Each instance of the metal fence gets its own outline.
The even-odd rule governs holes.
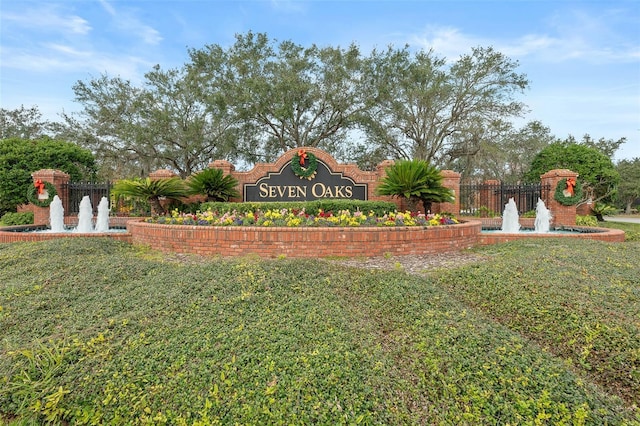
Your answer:
[[[485,217],[500,216],[510,198],[513,198],[520,214],[535,210],[538,198],[542,198],[546,203],[549,199],[550,185],[534,184],[505,184],[499,183],[493,184],[482,183],[484,184],[461,184],[460,189],[460,214],[464,215]]]
[[[92,182],[71,182],[63,186],[63,191],[67,192],[68,196],[66,198],[67,201],[64,207],[66,215],[77,214],[79,213],[80,202],[84,196],[89,196],[93,209],[94,214],[97,214],[98,205],[103,197],[109,198],[111,187],[111,182],[104,182],[100,183]]]

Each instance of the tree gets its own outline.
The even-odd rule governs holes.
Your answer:
[[[585,200],[590,199],[594,202],[607,201],[615,194],[615,189],[620,179],[620,176],[610,158],[598,149],[576,143],[571,138],[564,141],[558,140],[545,148],[533,159],[530,170],[524,178],[530,182],[539,182],[540,176],[550,170],[557,169],[569,169],[579,174],[578,179],[581,181]]]
[[[548,127],[543,126],[539,121],[530,122],[520,129],[514,129],[511,124],[501,121],[497,121],[486,127],[486,132],[479,144],[476,154],[463,156],[447,163],[445,167],[461,173],[463,180],[476,180],[483,181],[489,179],[498,179],[504,183],[516,184],[523,181],[535,156],[544,148],[555,140]]]
[[[203,194],[207,196],[207,201],[227,201],[231,198],[241,196],[236,188],[238,184],[238,180],[229,175],[225,175],[221,169],[209,168],[195,174],[190,177],[187,182],[191,194]]]
[[[621,180],[618,186],[618,199],[623,203],[626,214],[630,214],[634,203],[640,199],[640,158],[637,157],[631,160],[622,160],[617,164],[616,168],[621,177]]]
[[[28,140],[15,138],[0,140],[0,216],[6,211],[15,211],[18,205],[27,203],[27,191],[33,183],[31,173],[41,169],[58,169],[69,174],[72,181],[89,180],[94,179],[96,169],[95,160],[90,151],[83,149],[72,143],[45,138],[34,140]]]
[[[412,56],[406,47],[399,50],[391,48],[383,52],[374,51],[366,63],[367,90],[374,94],[362,118],[363,128],[374,144],[382,146],[395,158],[414,158],[441,165],[448,161],[477,153],[481,142],[490,123],[521,115],[525,106],[514,99],[515,93],[523,91],[528,85],[525,76],[514,72],[517,64],[491,48],[474,48],[471,54],[463,56],[449,67],[445,59],[436,57],[433,52],[419,51]]]
[[[608,157],[613,158],[615,153],[619,148],[622,144],[626,143],[626,138],[622,138],[617,140],[601,138],[597,141],[593,139],[586,133],[580,143],[585,146],[598,149],[600,151]],[[567,140],[574,141],[576,140],[570,135]]]
[[[287,40],[277,44],[265,34],[249,32],[245,35],[237,35],[235,44],[226,51],[216,45],[207,46],[203,49],[190,51],[192,71],[205,76],[214,83],[209,91],[212,96],[221,91],[228,93],[229,106],[243,124],[241,145],[244,156],[250,162],[271,160],[287,150],[302,146],[320,147],[330,152],[341,142],[354,117],[364,107],[363,99],[366,94],[361,87],[361,59],[359,49],[353,44],[347,49],[328,47],[320,48],[315,45],[306,48]],[[222,75],[225,80],[221,87],[217,77]],[[217,59],[224,56],[227,62],[222,63]]]
[[[76,135],[78,142],[94,151],[99,160],[107,166],[115,167],[127,164],[129,170],[122,174],[143,176],[157,168],[170,168],[185,177],[206,166],[214,158],[233,158],[233,143],[235,138],[231,120],[224,103],[204,103],[202,97],[201,82],[198,75],[189,73],[186,68],[164,71],[158,66],[145,75],[145,88],[135,87],[128,81],[104,75],[88,82],[79,81],[73,87],[77,101],[81,103],[84,109],[75,115],[64,115],[67,126],[67,135]]]
[[[20,138],[21,139],[37,139],[49,134],[52,123],[42,119],[42,115],[37,107],[26,108],[22,105],[19,109],[11,110],[0,108],[0,139]]]
[[[129,196],[143,200],[148,201],[152,209],[152,213],[161,215],[166,214],[166,210],[160,201],[161,198],[178,201],[182,198],[188,195],[188,190],[183,180],[177,177],[153,180],[147,177],[146,179],[119,180],[112,188],[112,193],[116,198],[122,196]]]
[[[407,199],[410,211],[416,211],[417,203],[421,200],[426,213],[431,210],[432,202],[451,202],[453,198],[452,191],[442,185],[443,178],[439,170],[434,167],[423,160],[399,160],[391,166],[386,169],[386,175],[378,186],[376,190],[379,195],[386,195],[402,197]]]

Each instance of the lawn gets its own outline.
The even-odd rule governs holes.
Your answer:
[[[610,243],[556,239],[515,242],[476,249],[487,261],[417,276],[401,271],[366,271],[317,260],[238,258],[179,258],[105,239],[62,239],[47,242],[0,244],[0,418],[15,424],[68,423],[73,424],[546,424],[640,424],[640,242]]]

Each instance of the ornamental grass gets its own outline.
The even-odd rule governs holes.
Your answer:
[[[455,224],[459,223],[456,219],[443,214],[427,214],[411,212],[391,212],[378,217],[372,212],[366,213],[359,211],[342,210],[335,213],[320,210],[317,215],[307,214],[304,209],[272,209],[263,211],[259,210],[243,213],[235,211],[222,213],[215,212],[210,209],[204,212],[184,213],[174,209],[169,216],[156,216],[146,219],[145,222],[174,225],[222,226],[299,227],[358,227],[435,226]]]

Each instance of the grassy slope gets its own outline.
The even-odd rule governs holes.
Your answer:
[[[182,264],[164,260],[162,255],[108,240],[66,240],[0,246],[0,412],[25,418],[36,412],[43,417],[83,422],[202,424],[236,422],[253,424],[278,423],[450,424],[561,423],[638,423],[637,398],[640,380],[640,273],[640,243],[608,244],[598,242],[557,240],[513,243],[480,249],[493,257],[486,263],[435,273],[426,278],[408,276],[401,272],[372,272],[340,268],[309,260],[213,259],[203,263]]]

